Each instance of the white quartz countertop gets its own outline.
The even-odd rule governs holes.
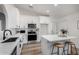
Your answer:
[[[57,41],[66,40],[73,39],[77,39],[77,37],[73,36],[61,37],[60,37],[57,35],[42,35],[42,39],[43,38],[49,41]]]
[[[24,35],[20,34],[16,34],[18,35],[14,35],[10,37],[20,37],[14,42],[2,43],[0,43],[0,55],[10,55],[15,47],[16,47],[18,42],[19,42],[20,39],[19,38]]]
[[[14,43],[16,42],[11,42],[9,43],[0,43],[0,55],[10,55],[17,44]]]

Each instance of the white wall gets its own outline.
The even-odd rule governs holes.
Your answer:
[[[69,35],[76,36],[79,38],[79,33],[79,29],[77,29],[77,22],[79,19],[79,13],[75,13],[75,14],[70,15],[63,18],[58,21],[57,23],[58,29],[57,27],[58,31],[61,29],[67,29],[69,33]],[[74,40],[74,42],[76,42],[78,48],[79,44],[79,39],[78,40]]]
[[[19,18],[20,14],[19,15],[19,10],[12,5],[5,4],[4,6],[6,10],[7,14],[5,15],[7,16],[6,21],[6,28],[15,28],[16,26],[17,25],[18,25]]]
[[[52,34],[56,34],[57,28],[56,29],[57,26],[56,21],[57,20],[51,17],[52,27],[51,26],[52,30]]]

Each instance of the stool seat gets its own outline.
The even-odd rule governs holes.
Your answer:
[[[64,48],[64,45],[62,44],[58,44],[60,45],[55,45],[54,47],[60,48]]]
[[[52,53],[50,54],[55,54],[53,53],[54,51],[54,47],[58,48],[57,49],[57,52],[55,52],[59,55],[60,50],[58,49],[62,48],[63,49],[62,54],[65,53],[64,50],[65,52],[64,47],[65,47],[63,43],[59,42],[57,42],[53,44]]]
[[[53,46],[63,44],[61,43],[57,42],[53,44]]]
[[[68,42],[64,42],[67,44],[71,45],[75,45],[75,43],[70,41]]]
[[[71,45],[75,45],[76,44],[72,42],[68,43]]]
[[[64,43],[70,43],[68,44],[73,43],[74,45],[74,42],[68,41]]]
[[[54,45],[52,46],[60,48],[64,48],[64,44],[60,43],[54,43]]]

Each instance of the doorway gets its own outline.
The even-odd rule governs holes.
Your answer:
[[[2,30],[3,31],[6,27],[6,22],[4,13],[1,13],[0,11],[0,30]]]
[[[41,35],[45,35],[48,34],[48,24],[40,24],[40,33]]]

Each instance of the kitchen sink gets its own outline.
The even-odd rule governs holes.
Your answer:
[[[4,43],[13,42],[17,40],[18,37],[13,37],[9,38],[6,40],[1,43]]]

